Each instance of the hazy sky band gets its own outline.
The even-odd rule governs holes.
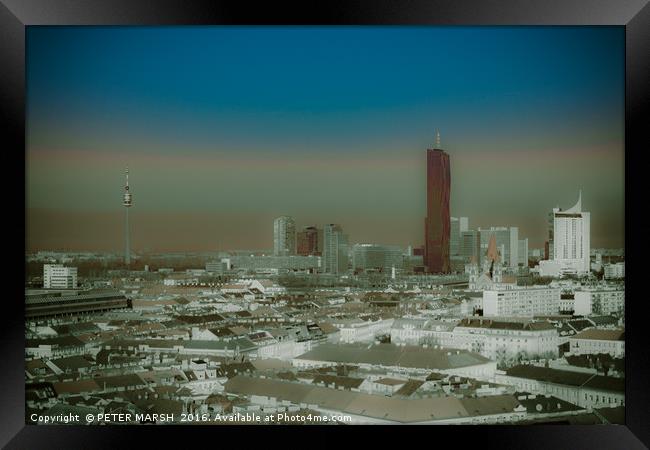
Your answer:
[[[299,225],[340,221],[355,241],[377,240],[387,243],[420,245],[423,238],[425,148],[432,144],[435,127],[441,130],[443,146],[450,153],[452,176],[452,215],[468,215],[471,226],[518,225],[536,246],[541,244],[547,211],[554,206],[570,207],[582,187],[585,208],[592,212],[592,246],[623,246],[623,142],[624,36],[622,28],[606,27],[321,27],[81,28],[29,27],[27,39],[28,61],[27,206],[28,210],[28,246],[106,247],[108,241],[119,251],[122,227],[103,228],[94,240],[91,216],[122,214],[120,202],[124,166],[131,168],[134,199],[132,223],[151,230],[158,226],[156,216],[170,218],[189,212],[211,216],[204,230],[179,216],[169,234],[132,232],[134,249],[150,248],[181,250],[180,245],[201,249],[201,244],[257,248],[272,247],[271,226],[264,222],[275,215],[294,214]],[[89,229],[69,226],[75,214],[84,216]],[[246,221],[258,223],[255,227],[230,226]],[[191,238],[175,239],[176,234],[190,234]]]

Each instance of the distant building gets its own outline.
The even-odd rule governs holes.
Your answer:
[[[405,398],[400,395],[391,396],[392,391],[399,395],[406,380],[386,377],[377,377],[364,381],[362,386],[352,377],[334,377],[346,379],[346,383],[336,387],[325,387],[325,375],[319,375],[314,380],[321,380],[322,386],[311,383],[303,383],[258,376],[247,376],[238,374],[224,383],[224,390],[229,394],[248,397],[257,412],[260,405],[265,409],[287,408],[288,411],[298,411],[298,405],[309,405],[310,409],[323,416],[330,415],[335,412],[346,417],[345,423],[353,425],[388,424],[500,424],[520,421],[526,418],[526,408],[517,401],[513,395],[489,395],[479,399],[467,397],[457,398],[453,396],[427,396],[423,398]],[[368,393],[382,385],[380,396]],[[408,380],[412,385],[418,380]]]
[[[329,344],[321,344],[310,351],[293,359],[292,363],[295,367],[306,368],[334,366],[342,364],[354,364],[366,369],[375,369],[379,368],[421,374],[435,372],[446,374],[482,378],[492,378],[496,371],[496,362],[484,357],[479,354],[460,349],[444,349],[419,346],[408,346],[389,344],[381,344],[369,345],[364,343],[335,345]]]
[[[496,237],[493,233],[490,237],[486,251],[483,257],[482,269],[479,269],[480,265],[474,261],[466,266],[465,271],[469,276],[468,285],[469,289],[474,290],[488,290],[508,286],[516,286],[516,279],[504,279],[503,268],[501,262],[501,254],[497,248],[496,241]]]
[[[292,217],[286,216],[282,216],[274,220],[274,255],[280,256],[296,255],[296,238],[295,223]]]
[[[539,275],[543,277],[560,277],[562,274],[562,266],[560,262],[552,260],[540,260],[538,267],[539,271]]]
[[[453,336],[452,332],[458,322],[453,321],[449,322],[424,318],[399,318],[394,320],[390,331],[391,337],[391,343],[397,344],[424,345],[436,347],[437,346],[453,348],[465,348],[454,345]]]
[[[449,155],[440,148],[439,132],[436,137],[436,144],[434,149],[427,149],[427,215],[425,219],[425,247],[424,262],[428,273],[450,273],[450,192],[451,184]]]
[[[340,225],[336,224],[329,224],[324,226],[323,235],[323,271],[327,273],[339,274],[348,272],[348,237],[344,234]]]
[[[460,255],[461,249],[461,233],[467,231],[468,231],[468,217],[462,217],[458,218],[454,217],[451,217],[450,232],[450,256],[455,256]]]
[[[206,272],[217,275],[223,274],[224,272],[228,270],[228,266],[227,262],[223,261],[211,261],[206,263],[205,270]]]
[[[548,260],[550,259],[551,249],[550,251],[551,246],[551,242],[547,240],[546,242],[545,240],[544,247],[543,258],[544,260]],[[549,231],[549,233],[552,233],[552,231]]]
[[[77,291],[72,292],[68,291],[66,292],[30,291],[26,292],[25,307],[26,319],[37,319],[74,316],[88,314],[94,314],[117,309],[131,308],[130,301],[124,295],[118,292],[98,290],[90,290],[81,292]]]
[[[47,289],[77,289],[77,267],[65,267],[60,264],[45,264],[43,267],[43,287]]]
[[[505,375],[497,374],[495,378],[496,382],[514,386],[521,391],[551,395],[584,408],[624,406],[625,400],[625,379],[579,372],[541,367],[527,364],[512,367],[506,370]]]
[[[519,264],[518,250],[519,248],[519,240],[518,227],[491,227],[489,228],[479,228],[482,253],[486,251],[491,235],[495,236],[497,248],[500,254],[500,259],[503,264],[512,268],[517,268]]]
[[[193,276],[189,274],[172,274],[164,279],[163,284],[166,286],[196,286],[200,283],[198,277]]]
[[[323,231],[314,226],[304,227],[304,229],[297,233],[297,254],[303,256],[321,256],[323,244]]]
[[[258,292],[266,296],[271,296],[285,293],[286,289],[283,287],[278,285],[267,279],[244,279],[225,285],[220,288],[221,292],[225,294],[245,294]]]
[[[610,279],[625,278],[625,262],[619,262],[614,264],[607,264],[603,265],[604,275],[604,279]]]
[[[230,264],[230,268],[234,269],[265,270],[300,270],[319,269],[321,266],[321,257],[315,256],[302,256],[296,255],[282,256],[241,255],[228,257],[226,264]]]
[[[549,322],[521,321],[499,319],[465,318],[453,330],[452,346],[479,353],[484,356],[496,360],[522,355],[525,359],[530,359],[543,357],[548,358],[558,358],[558,332],[555,326]]]
[[[557,288],[550,288],[546,286],[534,286],[532,287],[509,287],[505,289],[499,289],[487,290],[483,292],[483,312],[484,316],[496,316],[527,317],[558,314],[560,305],[560,299],[561,289]]]
[[[585,329],[576,335],[569,338],[570,350],[571,354],[575,355],[592,354],[599,354],[606,353],[614,357],[625,357],[625,334],[624,330]]]
[[[624,315],[625,307],[625,292],[623,288],[610,289],[596,288],[584,288],[579,291],[575,291],[574,296],[575,314],[585,316],[593,314],[602,315]]]
[[[549,258],[559,264],[561,274],[571,273],[575,274],[586,273],[590,272],[590,213],[582,211],[581,196],[580,192],[578,201],[574,206],[564,211],[559,208],[554,208],[552,214],[552,233],[549,232],[553,239],[549,241],[549,247],[552,251]]]
[[[518,266],[528,267],[529,250],[528,243],[528,238],[518,240]]]
[[[474,230],[468,230],[466,231],[462,231],[460,235],[460,247],[459,254],[462,256],[465,263],[469,263],[474,262],[480,266],[482,262],[481,251],[481,237],[479,232]]]
[[[550,260],[554,259],[554,212],[552,211],[548,214],[547,225],[548,232],[547,236],[547,240],[545,241],[544,254],[544,260]]]
[[[340,330],[339,338],[341,342],[348,343],[357,343],[359,342],[374,343],[377,337],[382,334],[388,334],[393,324],[394,318],[377,318],[376,320],[348,319],[333,319],[331,322],[332,325]]]
[[[392,268],[402,268],[403,264],[403,260],[402,249],[396,246],[381,245],[373,244],[355,244],[353,247],[353,267],[356,271],[357,269],[366,270],[389,270]]]

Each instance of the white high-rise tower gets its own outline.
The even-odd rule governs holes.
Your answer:
[[[582,210],[581,190],[577,202],[573,207],[563,211],[559,208],[553,208],[553,261],[559,263],[561,272],[566,273],[584,273],[590,271],[590,213]]]
[[[127,167],[126,172],[126,183],[124,188],[125,190],[123,196],[123,204],[126,209],[125,218],[125,264],[129,266],[131,261],[130,250],[130,241],[129,218],[129,209],[132,205],[132,195],[129,191],[129,183],[128,176],[129,172]]]

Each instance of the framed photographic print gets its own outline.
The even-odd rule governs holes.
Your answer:
[[[1,1],[2,104],[8,146],[24,197],[8,188],[7,197],[25,212],[6,222],[24,234],[24,289],[6,301],[3,444],[10,448],[132,447],[134,436],[144,439],[247,439],[288,430],[295,440],[306,431],[391,433],[408,424],[424,437],[433,432],[497,447],[546,448],[568,442],[575,448],[642,448],[649,443],[642,300],[636,292],[641,245],[642,219],[625,215],[642,208],[643,129],[647,125],[648,35],[650,10],[645,2],[383,2],[333,3],[312,8],[223,2]],[[632,260],[631,284],[625,278],[626,260]]]

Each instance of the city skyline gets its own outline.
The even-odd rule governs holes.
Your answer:
[[[626,307],[625,294],[623,109],[625,36],[623,27],[28,27],[26,38],[26,241],[24,307],[25,424],[101,425],[236,424],[439,425],[624,424],[626,416]]]
[[[130,213],[132,250],[226,250],[238,248],[273,248],[269,224],[282,213],[296,218],[296,227],[340,223],[353,241],[419,246],[423,243],[422,218],[426,215],[424,150],[432,145],[434,129],[441,129],[442,146],[452,159],[451,216],[469,216],[471,227],[516,226],[535,249],[544,245],[547,213],[557,206],[568,208],[581,188],[585,209],[592,212],[592,247],[623,247],[623,32],[614,28],[560,29],[430,27],[326,28],[201,28],[189,31],[173,27],[160,29],[40,28],[28,31],[27,249],[116,250],[124,248],[123,215],[117,194],[127,164],[132,173],[131,184],[139,202]],[[176,51],[190,38],[195,46],[185,55]],[[146,50],[147,62],[135,57]],[[622,64],[601,64],[619,58]]]

